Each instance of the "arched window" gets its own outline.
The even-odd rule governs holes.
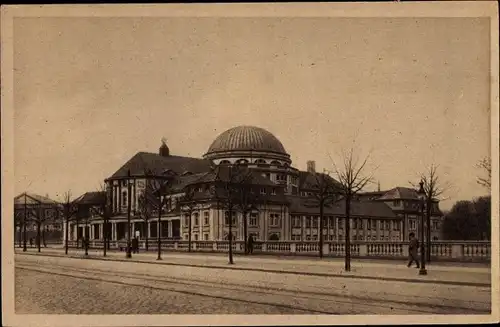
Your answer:
[[[257,164],[266,164],[265,160],[261,159],[258,159],[254,162]]]
[[[278,235],[275,233],[274,233],[270,235],[269,240],[272,241],[279,241],[279,235]]]
[[[226,160],[222,160],[220,163],[221,165],[225,165],[230,164],[230,161]]]
[[[248,160],[244,159],[241,159],[237,161],[237,164],[245,165],[248,164]]]
[[[275,160],[271,162],[271,165],[280,166],[281,166],[281,163],[278,161]]]

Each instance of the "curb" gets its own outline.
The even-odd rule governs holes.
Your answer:
[[[269,273],[281,274],[300,275],[322,277],[340,278],[359,279],[413,283],[434,284],[479,287],[491,287],[491,283],[468,282],[456,281],[445,281],[406,278],[384,277],[361,275],[355,275],[333,274],[323,273],[301,272],[286,270],[280,270],[256,268],[237,267],[217,265],[212,265],[186,264],[161,261],[149,261],[133,259],[130,260],[107,257],[97,257],[90,255],[86,257],[85,256],[49,254],[21,253],[25,255],[68,258],[84,260],[93,260],[119,262],[139,263],[169,266],[175,266],[199,268],[212,269],[220,269],[246,271],[253,271]]]

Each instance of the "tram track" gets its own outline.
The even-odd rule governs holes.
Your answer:
[[[392,299],[381,300],[368,297],[329,291],[327,292],[290,289],[273,285],[260,286],[237,283],[218,282],[182,277],[169,277],[145,273],[126,272],[108,269],[103,269],[95,267],[88,268],[66,265],[50,264],[50,267],[44,267],[37,262],[22,261],[16,263],[16,268],[34,271],[41,273],[56,274],[61,276],[86,279],[129,286],[143,287],[219,299],[272,306],[295,310],[302,313],[327,314],[340,314],[336,311],[352,311],[354,307],[363,312],[373,313],[383,311],[389,314],[401,311],[419,314],[453,311],[457,313],[469,312],[474,313],[490,313],[486,310],[462,307],[458,305],[449,305],[434,303],[411,302]],[[334,307],[338,310],[330,310]]]

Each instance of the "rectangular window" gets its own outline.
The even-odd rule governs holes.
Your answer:
[[[185,218],[185,226],[188,227],[189,225],[189,217],[190,219],[189,215],[186,215]]]
[[[399,207],[401,203],[400,200],[394,200],[393,203],[394,206]]]
[[[311,226],[311,219],[313,218],[309,217],[306,217],[306,228],[310,228]]]
[[[313,228],[317,228],[318,226],[318,221],[317,217],[311,217],[312,221],[312,226]]]
[[[260,194],[261,194],[265,195],[266,193],[266,189],[265,188],[261,188],[260,190]]]
[[[393,230],[395,231],[399,230],[399,225],[398,221],[393,221]]]
[[[275,227],[280,226],[280,222],[281,218],[279,214],[270,214],[270,225]]]
[[[208,239],[208,234],[204,234],[204,240],[207,241]]]
[[[271,195],[276,195],[276,189],[273,188],[271,192]]]
[[[301,227],[301,217],[299,216],[294,216],[292,222],[292,227]]]
[[[206,211],[204,213],[204,226],[208,226],[209,224],[209,213],[210,212]]]
[[[252,213],[250,214],[249,225],[253,227],[258,226],[258,214],[256,213]]]
[[[199,215],[200,214],[196,213],[194,215],[194,226],[198,226],[199,224]]]
[[[194,234],[194,240],[197,241],[198,241],[198,234]]]
[[[385,229],[389,231],[390,231],[390,221],[386,221],[385,224],[386,222],[386,228]]]
[[[225,225],[229,225],[229,212],[226,211],[225,214]],[[236,224],[236,215],[233,211],[232,216],[232,225],[235,226]]]

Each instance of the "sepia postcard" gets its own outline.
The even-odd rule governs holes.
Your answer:
[[[381,3],[279,3],[1,6],[2,269],[2,320],[8,326],[359,325],[499,322],[499,90],[498,3],[493,1],[395,2]]]

